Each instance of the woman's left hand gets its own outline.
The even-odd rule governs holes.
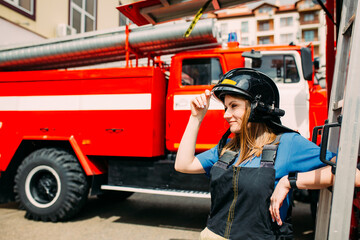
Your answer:
[[[280,216],[280,212],[279,210],[282,205],[285,198],[291,188],[289,182],[287,174],[286,176],[282,177],[278,183],[270,199],[270,205],[269,209],[273,222],[276,221],[279,226],[283,225],[282,224],[282,221]]]

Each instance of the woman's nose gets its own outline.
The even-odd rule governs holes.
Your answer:
[[[231,118],[232,115],[231,114],[227,109],[224,114],[224,119],[228,119]]]

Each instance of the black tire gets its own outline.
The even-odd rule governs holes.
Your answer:
[[[85,174],[76,158],[71,154],[65,151],[53,148],[44,148],[36,151],[27,156],[19,167],[15,179],[15,185],[14,190],[15,194],[15,198],[26,211],[25,218],[41,221],[50,221],[54,222],[67,220],[75,216],[81,209],[86,201],[88,192],[88,186]]]

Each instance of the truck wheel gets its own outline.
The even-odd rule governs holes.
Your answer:
[[[26,157],[18,169],[15,178],[15,198],[26,211],[25,217],[29,219],[54,222],[66,220],[76,215],[80,210],[86,201],[88,192],[88,186],[85,174],[77,160],[73,155],[65,151],[53,148],[46,148],[35,151]]]

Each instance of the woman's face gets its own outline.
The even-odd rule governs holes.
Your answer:
[[[243,99],[238,97],[234,97],[229,95],[226,95],[224,101],[225,108],[224,119],[229,123],[230,127],[230,131],[233,133],[239,133],[241,129],[241,126],[246,109],[246,100]]]

